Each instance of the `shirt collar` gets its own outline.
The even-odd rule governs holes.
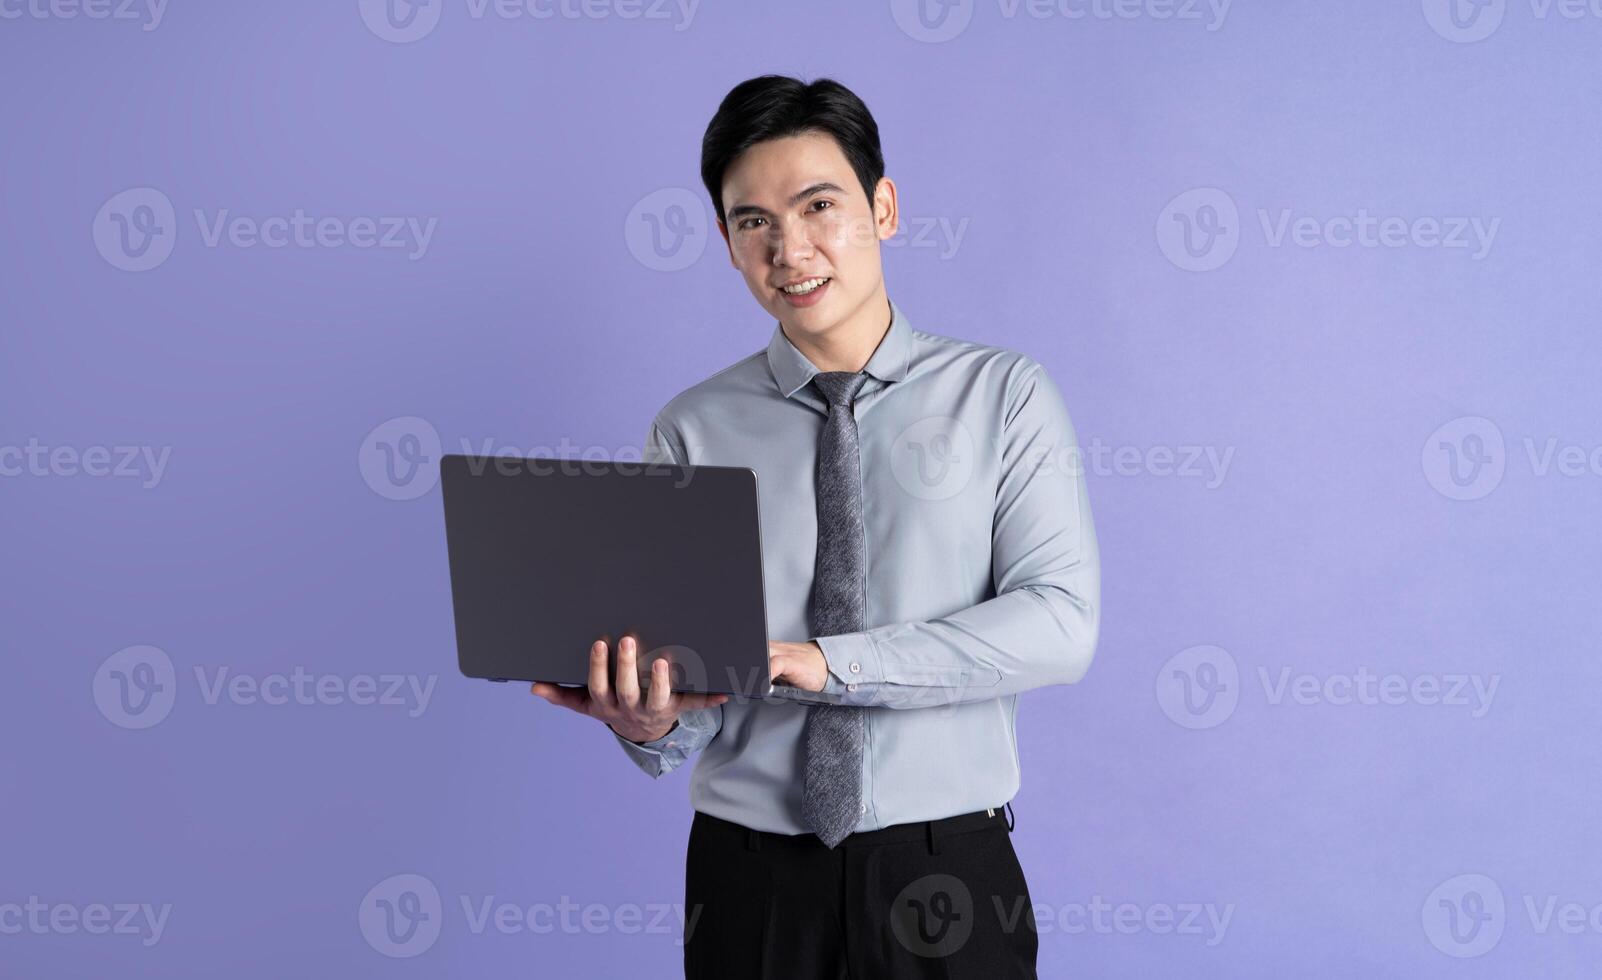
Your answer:
[[[905,379],[910,364],[912,341],[910,325],[899,307],[891,299],[890,304],[892,319],[888,330],[863,369],[868,374],[885,382],[895,382]],[[767,357],[771,373],[780,392],[787,398],[808,384],[819,369],[791,343],[779,324],[775,328],[767,350]]]

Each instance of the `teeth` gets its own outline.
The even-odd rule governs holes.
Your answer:
[[[829,280],[825,277],[820,277],[805,281],[794,286],[780,287],[787,293],[793,295],[804,295],[814,290]]]

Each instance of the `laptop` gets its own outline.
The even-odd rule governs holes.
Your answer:
[[[565,458],[518,458],[448,454],[441,457],[441,481],[459,669],[464,676],[495,681],[536,681],[587,686],[591,644],[605,638],[609,648],[608,675],[616,683],[616,643],[626,634],[635,636],[642,693],[656,659],[669,659],[672,691],[762,697],[770,692],[756,472],[750,468]]]

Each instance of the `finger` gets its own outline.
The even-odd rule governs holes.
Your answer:
[[[640,699],[639,681],[637,671],[637,642],[633,636],[624,636],[619,644],[617,663],[616,691],[619,704],[629,707],[637,705]]]
[[[591,697],[605,704],[612,703],[612,693],[607,671],[608,661],[608,645],[604,639],[597,639],[590,649],[590,660],[588,686]]]
[[[646,699],[646,707],[653,712],[665,712],[670,705],[672,694],[670,687],[671,676],[667,657],[662,657],[652,664],[649,688]]]
[[[553,704],[582,713],[586,713],[586,703],[589,697],[587,691],[582,688],[572,688],[536,681],[531,688],[531,693],[541,697]]]

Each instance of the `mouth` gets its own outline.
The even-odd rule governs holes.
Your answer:
[[[832,281],[832,277],[817,276],[793,281],[777,288],[778,292],[789,305],[796,307],[812,306],[823,296]]]

